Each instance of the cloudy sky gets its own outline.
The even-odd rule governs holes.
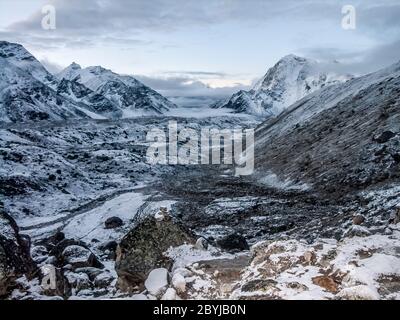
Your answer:
[[[361,74],[373,71],[400,60],[400,0],[347,0],[343,1],[319,0],[150,0],[0,0],[0,39],[22,43],[53,72],[75,61],[83,66],[100,65],[119,73],[135,75],[144,82],[168,96],[203,96],[220,97],[249,86],[283,56],[292,53],[326,62],[336,60],[341,63],[335,66],[345,72]],[[46,30],[42,29],[42,7],[49,3],[56,9],[56,30]],[[342,9],[343,5],[353,5],[356,10],[356,30],[346,30],[342,28]]]

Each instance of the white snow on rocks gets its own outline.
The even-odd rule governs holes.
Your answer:
[[[145,282],[145,286],[148,292],[153,295],[156,296],[160,296],[164,292],[168,285],[168,270],[164,268],[160,268],[152,271]]]

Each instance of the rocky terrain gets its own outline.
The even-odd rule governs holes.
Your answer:
[[[0,72],[1,92],[39,86],[51,97],[62,99],[61,105],[44,100],[42,112],[48,113],[49,117],[25,117],[27,110],[37,110],[39,98],[21,103],[21,92],[15,92],[14,105],[1,95],[0,159],[0,298],[16,300],[56,299],[165,299],[400,299],[400,265],[399,106],[399,64],[366,76],[318,89],[287,108],[283,113],[262,123],[250,116],[212,114],[209,109],[179,117],[168,114],[120,119],[136,108],[149,108],[156,112],[166,110],[157,103],[153,109],[146,101],[142,106],[132,105],[129,99],[143,93],[153,102],[153,91],[129,91],[135,81],[99,67],[83,69],[74,64],[57,77],[50,75],[19,46],[2,43],[0,62],[8,66]],[[236,177],[233,165],[203,165],[195,166],[149,165],[146,154],[149,144],[145,136],[152,128],[165,129],[169,120],[176,120],[181,128],[256,128],[256,172],[250,176]],[[27,82],[10,83],[9,71]],[[84,105],[84,114],[75,112]]]

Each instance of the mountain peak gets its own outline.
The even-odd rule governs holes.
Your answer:
[[[72,68],[70,69],[77,70],[82,69],[80,65],[75,62],[72,62],[70,66],[67,68]]]
[[[234,109],[237,112],[242,112],[266,116],[276,116],[292,104],[309,94],[324,87],[345,81],[350,79],[351,77],[323,71],[318,65],[317,61],[297,56],[293,54],[289,54],[278,61],[255,85],[249,92],[241,92],[234,95],[228,102],[220,106]]]

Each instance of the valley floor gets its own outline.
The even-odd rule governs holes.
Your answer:
[[[171,117],[154,119],[144,118],[116,121],[85,121],[78,123],[56,124],[45,123],[29,126],[7,125],[0,128],[0,191],[5,210],[16,220],[21,232],[32,237],[32,257],[38,265],[44,267],[55,262],[55,255],[46,246],[51,236],[61,232],[75,247],[79,243],[95,255],[104,268],[72,268],[73,261],[60,266],[71,288],[68,299],[272,299],[400,299],[400,225],[388,224],[396,213],[392,211],[397,203],[399,188],[394,186],[359,193],[340,199],[321,194],[311,188],[292,188],[257,177],[234,177],[232,166],[152,166],[146,163],[145,154],[146,148],[145,133],[152,128],[163,127]],[[160,215],[160,208],[166,208],[168,214],[194,232],[196,238],[206,238],[208,245],[188,244],[169,249],[166,254],[173,262],[166,280],[160,284],[162,290],[155,294],[145,287],[129,294],[119,291],[116,287],[118,278],[115,268],[115,246],[142,218]],[[256,121],[247,117],[223,117],[201,118],[178,118],[187,126],[195,128],[207,126],[220,128],[255,127]],[[31,299],[66,298],[60,292],[48,294],[42,290],[38,279],[30,280],[20,278],[9,299]],[[219,240],[232,236],[241,236],[223,248]],[[105,222],[117,218],[119,222],[117,227],[105,228]],[[244,237],[246,245],[234,247]]]

